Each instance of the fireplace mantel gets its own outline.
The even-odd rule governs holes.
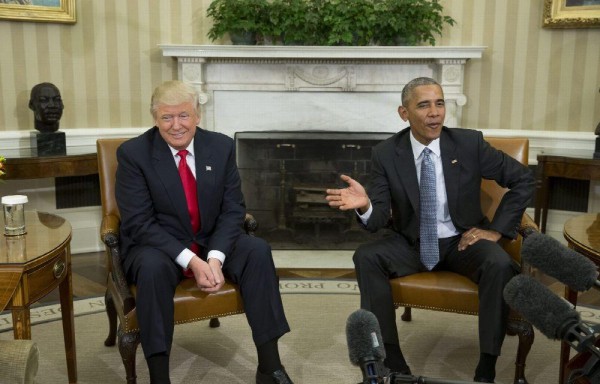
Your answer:
[[[394,132],[406,125],[397,115],[401,89],[411,79],[420,75],[435,78],[443,87],[447,104],[446,126],[460,126],[462,106],[466,105],[467,97],[463,92],[465,67],[468,60],[481,58],[485,47],[398,47],[244,46],[222,45],[160,45],[164,55],[178,60],[178,78],[195,86],[200,93],[203,107],[203,127],[233,136],[238,131],[301,130],[363,131]]]

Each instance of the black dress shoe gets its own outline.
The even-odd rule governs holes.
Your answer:
[[[494,381],[492,380],[480,377],[475,377],[474,380],[474,382],[492,383],[494,383]]]
[[[257,370],[256,375],[256,384],[294,384],[290,378],[287,374],[284,367],[270,374],[265,374]]]

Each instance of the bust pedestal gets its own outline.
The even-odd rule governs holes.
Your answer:
[[[33,156],[47,156],[66,155],[66,136],[64,132],[57,131],[55,132],[31,132],[30,135],[31,150]]]

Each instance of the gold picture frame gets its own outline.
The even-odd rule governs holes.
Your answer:
[[[0,19],[4,19],[20,21],[43,22],[68,23],[76,23],[75,0],[56,0],[56,6],[38,5],[34,5],[36,0],[0,0]]]
[[[543,27],[550,28],[589,28],[600,27],[600,0],[590,0],[586,1],[580,0],[545,0],[543,14]]]

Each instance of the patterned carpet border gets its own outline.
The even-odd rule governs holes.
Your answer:
[[[282,279],[280,282],[280,290],[282,294],[359,294],[357,283],[353,280],[331,279],[312,279],[299,278],[295,279]],[[61,315],[60,304],[52,304],[31,308],[30,314],[32,326],[33,325],[61,319]],[[96,297],[94,298],[79,299],[74,301],[74,310],[75,316],[81,316],[105,311],[105,306],[104,297]],[[12,316],[10,311],[5,311],[0,314],[0,332],[4,332],[12,330]]]
[[[289,278],[280,280],[280,290],[282,294],[331,294],[358,295],[359,291],[358,286],[355,280],[347,279],[321,279]],[[31,321],[32,325],[53,321],[61,319],[60,304],[51,304],[44,306],[36,307],[31,309]],[[104,297],[91,298],[76,300],[74,302],[74,310],[75,316],[81,316],[105,311],[105,306]],[[583,321],[589,323],[600,324],[600,309],[581,306],[578,310]],[[0,332],[4,332],[12,330],[12,316],[10,311],[5,311],[0,314]]]

